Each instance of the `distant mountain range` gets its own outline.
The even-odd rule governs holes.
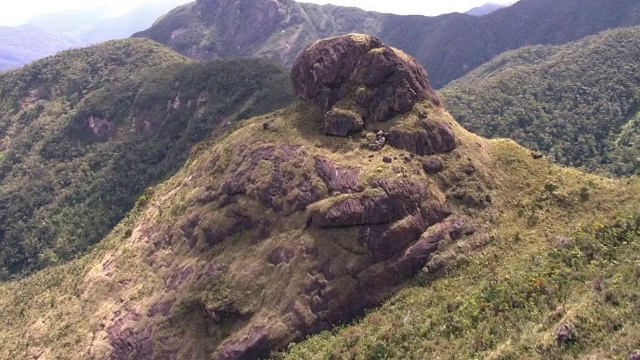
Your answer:
[[[110,40],[129,37],[134,33],[151,25],[159,17],[189,0],[164,0],[157,2],[145,4],[117,15],[113,14],[114,10],[106,6],[60,12],[39,16],[29,20],[28,24],[38,27],[48,32],[64,36],[74,40],[81,45],[88,45]]]
[[[354,8],[296,3],[289,0],[200,0],[174,9],[144,33],[196,59],[262,55],[292,65],[291,71],[266,58],[243,58],[194,61],[149,38],[121,39],[59,53],[0,75],[0,359],[292,359],[420,359],[427,356],[445,359],[640,359],[640,177],[616,179],[583,172],[587,169],[628,176],[640,169],[640,28],[640,4],[637,0],[527,0],[483,16],[452,14],[433,18],[370,13]],[[117,25],[96,25],[104,17],[89,10],[83,19],[41,21],[51,31],[67,35],[61,41],[36,28],[4,29],[15,46],[43,47],[60,42],[96,39]],[[419,55],[434,80],[440,84],[466,73],[436,94],[423,68],[407,53],[384,45],[382,40],[362,33],[315,39],[358,29],[394,40],[393,45]],[[498,138],[489,140],[466,130],[456,119],[472,130]],[[6,54],[5,63],[22,61]]]
[[[455,13],[435,17],[391,15],[365,11],[355,8],[298,3],[292,0],[199,0],[173,10],[148,29],[134,36],[148,37],[167,45],[179,52],[193,58],[203,60],[221,57],[261,56],[270,58],[288,66],[300,51],[310,43],[320,38],[353,32],[374,34],[390,45],[400,48],[417,57],[429,70],[434,87],[441,87],[505,51],[532,44],[562,44],[611,28],[629,26],[640,24],[640,2],[633,0],[522,0],[507,8],[482,16]]]
[[[410,57],[366,35],[357,34],[321,41],[300,56],[292,72],[265,59],[190,60],[149,39],[123,39],[65,52],[0,75],[0,359],[268,359],[422,359],[426,354],[441,359],[637,359],[639,325],[640,183],[637,179],[608,179],[559,166],[508,139],[487,140],[464,129],[446,110],[449,98],[437,102],[425,73]],[[533,133],[543,128],[551,136],[572,136],[587,143],[607,126],[565,127],[550,116],[583,115],[597,101],[603,124],[626,103],[637,104],[639,29],[616,30],[567,46],[538,46],[502,56],[472,74],[471,86],[502,74],[505,80],[487,82],[467,99],[483,108],[518,116],[514,128]],[[355,131],[351,137],[327,136],[327,120]],[[292,85],[298,95],[314,102],[293,101]],[[382,111],[384,122],[369,122]],[[413,93],[429,97],[413,103]]]
[[[15,27],[0,27],[0,71],[19,67],[30,62],[73,47],[81,47],[114,39],[125,38],[136,32],[151,26],[156,19],[165,13],[188,0],[165,0],[155,3],[149,3],[118,14],[109,7],[93,7],[84,9],[64,11],[36,17],[28,21],[26,25]]]
[[[306,45],[320,38],[353,32],[371,33],[393,46],[407,50],[429,68],[433,85],[439,89],[502,52],[528,45],[566,43],[606,29],[640,24],[640,2],[629,0],[523,0],[500,11],[495,11],[500,5],[490,3],[463,14],[455,13],[435,17],[405,16],[367,12],[356,8],[298,3],[292,0],[200,0],[184,5],[185,0],[168,0],[158,4],[149,4],[117,16],[102,8],[52,14],[32,19],[29,24],[39,28],[3,29],[12,40],[0,44],[0,70],[20,66],[28,62],[70,47],[78,47],[111,39],[126,37],[146,27],[151,27],[134,35],[153,39],[170,47],[184,55],[200,60],[217,58],[254,56],[270,58],[288,66]]]
[[[29,62],[55,53],[62,50],[70,48],[76,44],[73,40],[47,32],[34,26],[25,25],[17,27],[0,27],[0,71],[19,67]]]
[[[464,13],[466,14],[476,16],[483,16],[491,13],[504,7],[506,7],[506,5],[496,4],[492,3],[488,3],[481,6],[477,7],[476,7]]]

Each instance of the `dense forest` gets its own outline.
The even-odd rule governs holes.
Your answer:
[[[244,60],[195,63],[149,40],[136,39],[106,43],[99,46],[65,52],[0,76],[0,232],[0,278],[38,269],[74,258],[90,245],[99,241],[118,223],[137,201],[144,201],[144,190],[181,168],[194,145],[214,134],[220,135],[238,120],[278,108],[292,101],[287,73],[275,64],[262,60]]]
[[[529,47],[506,53],[475,70],[463,78],[448,85],[443,91],[447,106],[457,120],[473,131],[485,136],[511,138],[532,149],[544,152],[561,164],[616,175],[636,174],[640,168],[640,139],[637,134],[640,127],[640,27],[613,30],[566,45]]]

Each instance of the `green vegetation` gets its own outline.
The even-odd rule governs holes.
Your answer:
[[[636,214],[606,224],[596,223],[586,226],[571,237],[558,236],[540,249],[512,259],[502,259],[499,254],[510,250],[489,248],[474,256],[463,266],[448,268],[445,275],[442,271],[427,272],[413,285],[355,323],[314,336],[278,357],[296,359],[387,359],[391,358],[420,359],[426,354],[434,354],[443,359],[463,358],[468,359],[571,359],[587,357],[604,358],[625,358],[640,346],[637,338],[640,303],[640,292],[637,287],[640,271],[637,256],[640,251],[640,215]],[[558,339],[557,332],[565,326],[575,332],[569,340]],[[512,247],[521,247],[527,238],[517,234],[510,242]]]
[[[326,233],[305,229],[307,214],[303,211],[284,215],[264,207],[258,200],[274,178],[274,165],[264,161],[251,167],[251,155],[274,146],[293,146],[299,155],[278,165],[300,180],[313,173],[314,156],[330,157],[344,166],[360,167],[367,182],[383,176],[423,179],[469,197],[490,196],[491,202],[482,208],[470,202],[451,199],[453,213],[470,220],[477,229],[476,234],[443,244],[414,282],[404,286],[388,302],[352,323],[314,336],[276,356],[280,358],[423,358],[425,354],[437,354],[442,358],[573,358],[584,354],[602,357],[631,353],[637,346],[637,292],[638,216],[633,215],[640,200],[640,182],[607,179],[559,167],[544,160],[533,160],[529,151],[508,140],[485,140],[462,129],[443,111],[423,104],[388,125],[401,126],[425,111],[431,119],[453,124],[459,146],[453,153],[436,155],[446,166],[439,175],[424,176],[419,156],[412,162],[385,165],[381,157],[401,158],[405,152],[390,148],[374,154],[362,148],[360,138],[340,138],[321,136],[318,121],[322,115],[307,105],[301,104],[254,118],[216,143],[200,147],[176,175],[146,192],[132,212],[107,237],[79,259],[0,286],[0,356],[9,358],[42,355],[54,358],[67,354],[107,358],[112,350],[110,337],[121,323],[132,331],[130,337],[152,328],[156,354],[172,353],[179,357],[206,357],[229,336],[242,336],[245,325],[266,326],[272,334],[285,331],[281,321],[291,315],[280,307],[296,299],[313,278],[310,274],[322,261],[356,265],[358,257],[344,249],[359,249],[354,231],[338,229]],[[271,233],[260,239],[257,228],[234,234],[218,246],[208,243],[211,229],[232,229],[237,215],[271,223]],[[318,259],[295,255],[288,264],[274,265],[268,262],[275,249],[302,249],[315,246],[321,248]],[[254,170],[246,195],[217,197],[217,191],[238,181],[236,175]],[[578,332],[575,343],[556,344],[555,331],[565,324]],[[273,203],[285,204],[298,194],[284,191]],[[461,174],[471,160],[475,170],[473,177]],[[169,303],[166,316],[149,316],[163,306]],[[284,149],[273,153],[286,160]],[[197,219],[191,236],[186,229]]]
[[[266,112],[290,103],[292,99],[288,77],[283,69],[265,60],[232,60],[202,63],[192,62],[152,41],[137,39],[110,42],[94,47],[70,51],[34,63],[19,70],[0,75],[0,180],[0,280],[72,259],[105,236],[128,212],[147,188],[171,175],[183,165],[193,146],[201,141],[221,134],[239,119]]]
[[[506,53],[475,70],[463,78],[450,84],[443,92],[447,106],[458,121],[473,131],[487,137],[509,137],[528,147],[548,154],[561,164],[616,175],[636,174],[640,168],[640,139],[638,135],[640,112],[640,85],[637,75],[640,71],[640,27],[610,31],[562,46],[537,46]]]
[[[443,359],[522,359],[625,358],[640,346],[637,339],[640,299],[637,287],[640,246],[640,216],[637,212],[639,180],[635,179],[624,181],[606,179],[551,165],[541,160],[534,160],[526,149],[517,146],[509,140],[493,140],[488,146],[489,163],[485,160],[482,168],[492,180],[492,205],[481,211],[465,210],[483,230],[472,237],[441,247],[414,281],[380,307],[371,310],[361,318],[309,337],[299,344],[291,344],[287,350],[273,357],[281,359],[422,359],[428,353]],[[565,325],[576,331],[575,341],[557,342],[557,331]]]

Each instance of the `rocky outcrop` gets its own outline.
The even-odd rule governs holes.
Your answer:
[[[324,157],[316,156],[315,161],[316,165],[315,168],[318,175],[325,183],[330,192],[347,193],[363,191],[364,187],[360,181],[361,169],[350,167],[342,167],[329,159]]]
[[[556,341],[558,345],[565,345],[576,342],[578,339],[578,334],[575,327],[572,323],[566,323],[559,327],[556,333]]]
[[[397,115],[409,111],[415,103],[427,99],[431,100],[434,104],[439,105],[439,100],[430,85],[426,70],[413,58],[399,50],[386,45],[375,36],[356,34],[351,34],[318,41],[310,46],[298,56],[293,65],[291,74],[294,90],[299,97],[320,107],[325,114],[324,132],[329,135],[342,136],[361,130],[368,124],[386,121]]]
[[[180,200],[176,224],[155,225],[168,229],[158,235],[152,251],[181,248],[189,254],[170,260],[147,260],[162,264],[162,290],[173,296],[154,299],[152,308],[110,327],[113,357],[136,356],[142,359],[167,353],[189,358],[179,344],[149,347],[148,335],[159,336],[162,321],[182,322],[185,316],[206,320],[204,325],[213,339],[206,350],[216,359],[262,358],[309,334],[348,320],[387,299],[397,288],[423,268],[438,249],[476,231],[455,215],[444,189],[426,177],[444,169],[447,155],[428,158],[420,156],[450,152],[457,144],[451,125],[436,115],[442,113],[424,70],[411,58],[368,35],[350,35],[318,42],[301,55],[292,73],[298,95],[325,109],[324,123],[326,134],[344,136],[377,122],[380,127],[371,131],[369,142],[351,154],[383,149],[386,144],[407,150],[403,155],[369,153],[365,159],[341,159],[338,153],[315,147],[312,142],[280,137],[290,118],[266,118],[229,136],[227,146],[218,148],[206,161],[208,175],[189,177],[183,183],[202,181]],[[184,334],[162,334],[168,338],[181,338]],[[395,115],[410,111],[407,115],[391,120]]]
[[[444,165],[441,160],[437,159],[428,159],[423,162],[423,168],[426,174],[432,175],[438,173],[444,169]]]
[[[291,0],[197,0],[196,4],[202,13],[214,15],[202,18],[218,30],[220,38],[226,46],[225,53],[229,55],[246,50],[256,43],[262,41],[282,27],[286,25],[286,21],[290,14],[292,6]]]
[[[111,359],[116,360],[124,360],[133,358],[146,359],[151,359],[154,352],[153,348],[152,333],[150,329],[146,328],[136,331],[129,327],[142,319],[142,315],[132,312],[123,316],[118,320],[107,331],[109,340],[113,348]]]
[[[255,141],[234,146],[227,160],[221,154],[210,160],[221,168],[191,204],[175,227],[178,235],[159,247],[170,248],[186,242],[192,255],[208,253],[207,249],[232,249],[237,242],[248,241],[245,254],[221,267],[215,258],[199,264],[193,259],[163,272],[164,290],[171,294],[197,293],[197,289],[205,289],[205,298],[190,294],[190,302],[159,297],[143,315],[124,316],[108,329],[114,358],[133,356],[143,359],[182,351],[162,343],[162,350],[157,350],[151,337],[157,328],[150,324],[168,319],[180,322],[185,310],[206,318],[211,330],[226,326],[234,331],[224,334],[211,348],[214,358],[227,359],[259,358],[313,332],[354,317],[385,299],[400,285],[422,269],[444,240],[452,241],[468,233],[447,203],[444,191],[422,179],[371,174],[366,167],[361,168],[318,153],[305,146]],[[259,306],[253,307],[245,296],[250,293],[260,297]],[[409,161],[391,165],[402,167],[416,165],[420,169],[420,163]],[[224,294],[221,298],[211,298],[211,294]],[[249,261],[242,265],[233,265],[244,260]],[[264,295],[277,291],[277,296]]]
[[[244,160],[231,168],[235,170],[229,181],[225,182],[222,189],[229,202],[235,202],[238,196],[245,195],[250,198],[258,200],[262,205],[284,215],[288,215],[296,211],[304,210],[307,206],[321,198],[321,190],[313,184],[308,174],[298,174],[293,171],[296,166],[307,161],[304,149],[295,146],[285,145],[278,146],[266,146],[257,148],[248,146],[241,148],[240,158]]]
[[[226,343],[221,347],[217,353],[216,359],[223,360],[252,359],[258,359],[268,355],[273,345],[270,339],[268,329],[264,326],[256,326],[248,330],[246,335],[239,340]]]
[[[363,225],[375,225],[392,223],[411,215],[414,211],[418,211],[422,202],[430,198],[428,189],[422,184],[409,181],[396,181],[384,180],[366,193],[327,199],[326,203],[317,203],[315,208],[311,212],[312,225],[318,228],[341,227]]]
[[[428,121],[422,121],[420,128],[414,129],[394,129],[388,132],[386,140],[388,144],[393,147],[406,150],[418,155],[431,155],[450,152],[456,148],[456,139],[452,129],[447,124],[433,124]]]
[[[113,123],[106,119],[91,115],[87,119],[87,124],[92,133],[99,139],[103,140],[109,138],[115,132],[115,127]]]

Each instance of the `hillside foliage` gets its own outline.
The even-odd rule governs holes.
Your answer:
[[[144,190],[170,175],[182,166],[193,146],[212,135],[219,135],[237,120],[278,108],[293,101],[286,72],[275,64],[262,60],[236,60],[195,63],[149,40],[133,39],[111,42],[95,47],[65,52],[0,76],[0,275],[5,278],[72,259],[91,245],[101,240],[125,215],[137,201],[144,201]]]
[[[511,138],[530,148],[548,154],[561,164],[616,175],[636,174],[640,168],[640,139],[638,135],[640,116],[640,60],[640,27],[610,31],[562,46],[536,46],[505,53],[448,86],[442,93],[453,116],[472,131],[488,137],[506,137]]]

